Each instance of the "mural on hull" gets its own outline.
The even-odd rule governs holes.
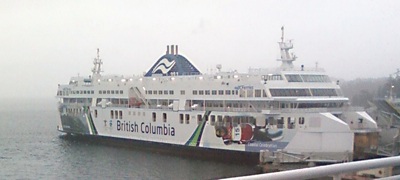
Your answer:
[[[228,116],[221,122],[216,123],[215,128],[215,135],[222,140],[225,145],[240,144],[245,145],[245,151],[255,152],[259,152],[262,150],[275,151],[285,148],[288,142],[284,142],[280,141],[284,136],[283,130],[273,130],[267,127],[259,127],[254,125],[254,118],[252,117],[230,117]],[[241,123],[233,123],[235,122],[243,122]],[[251,120],[253,123],[250,123]]]
[[[242,144],[247,144],[255,141],[268,142],[272,141],[276,141],[283,138],[283,131],[279,130],[273,133],[271,131],[270,133],[268,128],[264,128],[256,127],[252,124],[248,123],[244,123],[233,125],[230,123],[225,125],[215,126],[215,130],[216,136],[221,138],[224,142],[224,144],[229,145],[233,143]]]

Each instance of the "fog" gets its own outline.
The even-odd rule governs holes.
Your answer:
[[[245,73],[249,67],[276,67],[280,65],[276,60],[279,56],[278,42],[281,35],[281,26],[285,26],[285,39],[293,39],[295,53],[299,58],[294,63],[296,67],[303,64],[307,67],[314,67],[317,62],[330,76],[345,79],[386,77],[400,67],[399,62],[400,52],[397,48],[400,41],[400,1],[392,0],[368,1],[364,0],[322,1],[318,0],[302,1],[264,1],[209,0],[201,1],[151,1],[12,1],[0,1],[0,79],[1,83],[0,98],[17,97],[55,97],[57,84],[68,83],[70,76],[87,76],[91,74],[92,62],[96,54],[96,49],[100,47],[100,55],[104,62],[105,74],[139,75],[146,71],[166,52],[166,45],[179,45],[179,53],[191,60],[204,74],[218,64],[222,64],[222,70],[237,70]]]

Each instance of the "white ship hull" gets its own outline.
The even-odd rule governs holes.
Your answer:
[[[217,66],[217,74],[203,74],[186,59],[171,47],[172,53],[168,49],[166,54],[162,56],[144,76],[125,77],[121,76],[104,76],[100,75],[102,62],[98,56],[94,62],[93,75],[87,78],[73,77],[67,85],[59,85],[57,96],[60,101],[60,121],[59,130],[71,134],[109,139],[137,141],[183,148],[217,152],[233,152],[243,154],[261,154],[262,161],[311,162],[342,162],[364,157],[366,152],[376,149],[376,142],[378,129],[375,121],[362,110],[347,107],[348,98],[343,97],[338,82],[332,82],[328,76],[318,69],[306,70],[302,66],[300,70],[295,69],[292,63],[296,58],[288,52],[293,46],[291,42],[283,42],[283,36],[280,43],[282,67],[271,71],[257,70],[249,73],[221,72],[221,66]]]

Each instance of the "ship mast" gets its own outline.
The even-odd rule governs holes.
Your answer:
[[[94,66],[92,70],[93,76],[92,74],[93,79],[96,78],[97,78],[102,75],[100,73],[102,72],[101,67],[103,63],[99,56],[99,48],[97,48],[97,56],[98,57],[94,58],[93,64]]]
[[[289,53],[289,50],[293,48],[293,44],[292,44],[291,40],[290,40],[286,42],[284,40],[284,28],[282,25],[281,30],[282,32],[281,41],[282,42],[278,42],[278,43],[280,47],[280,52],[281,56],[280,59],[276,59],[279,61],[282,61],[281,68],[285,70],[287,69],[291,69],[295,66],[293,66],[293,61],[295,61],[297,57],[294,55]]]

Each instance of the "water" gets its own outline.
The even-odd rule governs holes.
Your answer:
[[[88,143],[69,139],[61,135],[56,129],[58,123],[57,104],[55,99],[2,99],[0,102],[0,179],[112,179],[214,179],[219,178],[253,174],[257,172],[255,166],[221,163],[207,160],[203,160],[173,156],[140,150]]]

